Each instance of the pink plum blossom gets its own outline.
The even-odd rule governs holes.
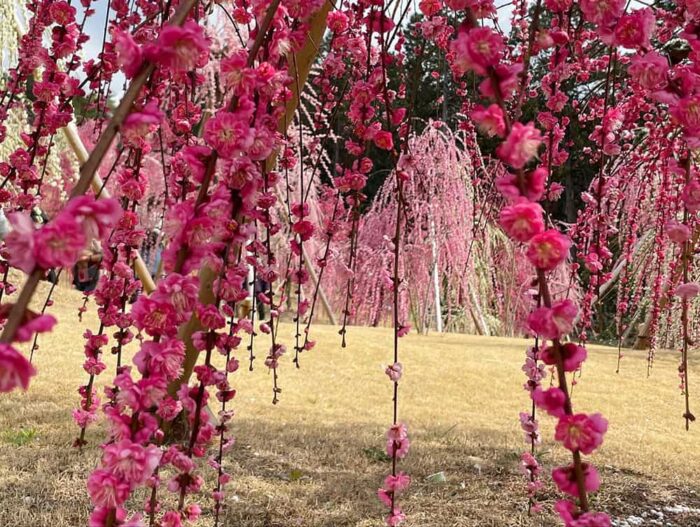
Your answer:
[[[28,274],[32,272],[36,264],[34,245],[34,223],[29,215],[21,212],[16,212],[6,215],[11,225],[12,229],[5,238],[5,242],[8,250],[8,260],[11,265],[23,271]]]
[[[485,97],[498,100],[498,99],[509,100],[513,97],[514,92],[518,84],[519,76],[523,70],[523,63],[517,63],[509,64],[499,63],[493,67],[493,73],[482,81],[479,86],[479,92]]]
[[[477,105],[471,114],[471,117],[483,133],[490,137],[495,136],[502,137],[505,132],[505,121],[503,111],[497,104],[492,104],[487,108]]]
[[[161,457],[161,451],[155,446],[144,447],[132,442],[125,438],[124,440],[107,446],[104,451],[103,466],[115,475],[133,486],[144,484],[158,465]]]
[[[589,415],[585,414],[566,415],[561,417],[556,427],[555,435],[555,439],[563,443],[566,448],[572,451],[578,450],[584,454],[590,454],[602,444],[604,435],[608,427],[608,422],[599,413]]]
[[[9,392],[19,387],[25,390],[29,387],[30,378],[34,376],[36,372],[34,368],[24,356],[8,344],[0,343],[0,393],[4,393]]]
[[[552,472],[552,478],[557,486],[561,491],[574,497],[579,497],[579,491],[573,465],[555,468]],[[581,466],[583,473],[585,492],[596,492],[600,486],[600,480],[597,471],[592,465],[584,462]]]
[[[542,137],[540,131],[531,123],[524,124],[515,122],[507,138],[497,149],[497,154],[502,161],[517,169],[523,168],[528,162],[537,156],[539,147],[542,142]]]
[[[700,16],[700,0],[685,0],[684,4],[688,15],[692,18],[697,20]]]
[[[686,139],[693,148],[700,146],[700,94],[695,94],[681,99],[669,109],[672,116],[682,127],[686,135]],[[696,181],[691,181],[683,190],[683,201],[691,204],[692,208],[696,211],[700,209],[700,184]]]
[[[543,210],[539,204],[532,202],[522,202],[509,206],[505,207],[501,210],[499,223],[509,237],[519,242],[527,242],[535,235],[542,233],[544,230]]]
[[[116,509],[105,506],[99,506],[94,509],[90,516],[88,525],[91,527],[107,527],[108,523],[108,519],[113,513],[118,523],[119,527],[126,526],[123,522],[126,518],[126,511],[121,508],[116,508]],[[142,527],[142,524],[131,524],[135,527]]]
[[[411,479],[405,472],[399,472],[395,475],[388,475],[385,479],[384,484],[384,488],[388,491],[396,493],[402,492],[404,490],[410,485]]]
[[[56,319],[50,315],[38,315],[28,310],[22,322],[18,328],[15,335],[15,340],[18,342],[27,342],[31,340],[35,334],[40,333],[50,332],[56,324]]]
[[[574,0],[545,0],[545,4],[548,9],[553,12],[558,13],[564,12],[568,10],[571,6]]]
[[[387,517],[386,522],[389,527],[395,527],[401,524],[406,519],[405,515],[402,511],[395,507],[391,514]]]
[[[391,457],[396,457],[400,459],[406,456],[410,446],[410,442],[407,433],[406,425],[402,423],[397,423],[391,426],[387,433],[387,442],[386,446],[387,450],[387,455]]]
[[[477,19],[487,18],[496,14],[496,7],[493,0],[451,0],[452,9],[456,9],[453,6],[455,4],[464,2],[466,8],[471,10],[474,15]]]
[[[391,133],[387,131],[380,131],[374,136],[373,140],[377,148],[384,150],[391,150],[393,147],[393,138]]]
[[[489,67],[495,66],[501,59],[505,48],[502,37],[492,29],[486,26],[465,31],[461,31],[451,45],[451,50],[455,56],[455,66],[459,74],[463,74],[470,70],[481,75],[486,75]]]
[[[61,217],[73,218],[82,225],[86,240],[95,239],[101,239],[107,236],[113,227],[121,218],[123,211],[118,200],[112,198],[108,199],[96,199],[90,196],[79,196],[70,200],[65,208],[53,221],[57,221]]]
[[[696,212],[700,210],[700,181],[694,180],[690,182],[683,188],[681,197],[685,205],[689,212]]]
[[[547,339],[558,339],[572,331],[573,327],[574,321],[578,313],[578,308],[574,302],[568,298],[554,303],[551,308],[543,307],[535,309],[528,317],[528,327],[536,334]]]
[[[580,0],[580,8],[583,13],[585,18],[589,21],[598,24],[605,24],[613,21],[622,15],[625,7],[625,0]]]
[[[398,382],[402,376],[403,370],[402,364],[398,362],[390,365],[386,367],[385,372],[392,382]]]
[[[419,9],[426,17],[430,17],[438,13],[442,7],[440,0],[421,0],[419,4]]]
[[[697,296],[700,292],[700,285],[696,282],[689,282],[678,285],[675,290],[675,295],[687,301]]]
[[[161,527],[182,527],[182,519],[180,513],[176,511],[167,511],[163,517],[160,523]]]
[[[539,463],[535,457],[529,452],[524,452],[521,456],[521,466],[529,477],[530,474],[538,475],[541,470]]]
[[[145,51],[147,58],[175,72],[189,71],[201,64],[209,49],[209,44],[204,36],[202,27],[193,20],[189,20],[182,26],[166,25],[161,31],[155,43],[147,47]]]
[[[146,136],[157,129],[164,116],[160,110],[157,101],[152,99],[141,111],[131,112],[124,121],[121,128],[121,132],[124,140],[131,144],[139,146],[143,145]]]
[[[205,126],[204,137],[210,146],[214,148],[221,157],[228,159],[234,157],[235,154],[252,146],[254,138],[252,134],[249,124],[234,113],[223,111],[219,111],[216,115],[208,120]]]
[[[543,409],[550,415],[554,417],[561,417],[565,415],[565,410],[566,396],[560,388],[556,387],[549,388],[551,389],[543,390],[540,388],[535,389],[531,394],[532,399],[538,407]]]
[[[596,512],[581,512],[574,503],[568,500],[560,500],[555,504],[554,508],[564,522],[565,527],[611,527],[610,519],[607,514]]]
[[[76,9],[67,2],[62,0],[51,3],[49,7],[49,14],[56,23],[64,26],[69,24],[75,20]]]
[[[308,241],[313,235],[315,229],[313,223],[307,220],[301,220],[294,223],[292,227],[293,232],[299,235],[302,241]]]
[[[140,296],[132,308],[131,313],[136,327],[140,330],[144,330],[150,335],[155,336],[174,332],[178,328],[174,324],[176,315],[174,310],[170,304],[163,302],[159,302],[145,296]]]
[[[129,485],[108,470],[96,470],[90,476],[87,483],[88,491],[92,499],[93,503],[99,507],[104,507],[115,508],[123,504],[128,496],[129,492]]]
[[[633,11],[620,17],[615,27],[615,40],[618,45],[628,48],[648,48],[650,44],[650,39],[655,28],[655,18],[652,10],[648,8]]]
[[[112,40],[114,44],[117,55],[117,62],[127,78],[132,78],[137,74],[143,62],[143,53],[141,48],[135,41],[130,33],[115,28],[112,32]]]
[[[49,269],[55,267],[70,267],[76,262],[80,253],[87,243],[82,227],[72,218],[65,214],[61,214],[51,222],[37,231],[35,235],[36,255],[37,264],[44,269]]]
[[[345,31],[348,27],[348,18],[346,14],[341,11],[334,11],[328,14],[327,21],[328,26],[333,32],[337,33],[341,33]]]
[[[559,344],[558,351],[562,358],[564,370],[568,372],[572,372],[578,370],[587,357],[587,352],[585,347],[572,343]],[[557,353],[555,346],[549,346],[541,351],[540,358],[546,365],[556,365],[557,361],[556,357]]]
[[[518,175],[511,173],[507,173],[497,178],[495,184],[500,193],[510,200],[516,201],[524,197],[531,201],[538,201],[543,197],[548,176],[547,170],[543,167],[539,167],[531,172],[524,173],[524,181],[518,181]]]
[[[570,239],[555,229],[550,229],[532,237],[527,250],[527,257],[534,266],[545,271],[551,271],[564,261],[567,257],[572,243]]]
[[[653,51],[645,54],[635,54],[632,58],[628,70],[632,78],[645,89],[653,91],[660,90],[667,86],[669,68],[668,59],[657,52]]]
[[[691,232],[689,228],[685,225],[672,220],[666,223],[664,227],[667,235],[672,241],[676,243],[681,244],[685,242],[690,238]]]
[[[379,499],[385,506],[390,507],[392,506],[392,493],[386,489],[384,488],[380,488],[377,492],[377,496]]]
[[[387,438],[391,440],[401,440],[407,438],[407,426],[403,423],[397,423],[392,425],[387,432]]]

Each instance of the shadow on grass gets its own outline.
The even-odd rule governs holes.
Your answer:
[[[391,465],[382,455],[383,433],[374,423],[343,426],[274,423],[267,420],[234,419],[233,425],[237,443],[225,460],[232,475],[222,527],[381,527],[386,511],[376,498],[376,492]],[[549,480],[541,497],[547,512],[533,519],[526,515],[525,481],[518,468],[520,451],[494,445],[503,441],[491,430],[471,430],[467,433],[449,428],[415,432],[411,453],[400,465],[414,480],[401,502],[407,515],[406,527],[548,527],[560,524],[550,511],[558,497]],[[85,525],[89,508],[84,481],[98,457],[96,437],[81,455],[64,442],[70,431],[64,428],[53,435],[39,432],[34,440],[20,445],[0,441],[0,525],[70,527]],[[660,481],[645,475],[612,467],[601,467],[603,490],[593,498],[593,506],[618,518],[678,506],[692,509],[665,513],[666,525],[685,527],[700,526],[700,517],[691,510],[700,508],[700,488]],[[206,469],[206,491],[212,488],[213,470]],[[542,459],[547,469],[555,462],[546,452]],[[211,512],[209,496],[201,496],[200,500]]]
[[[229,501],[225,525],[239,525],[247,527],[284,527],[298,525],[313,527],[380,526],[385,510],[376,499],[376,491],[391,465],[376,453],[382,444],[381,432],[373,433],[374,426],[317,427],[310,431],[308,427],[247,420],[240,420],[235,424],[239,447],[233,453],[235,468],[233,491],[238,501]],[[409,518],[405,525],[414,527],[463,526],[550,526],[559,525],[551,510],[558,497],[550,481],[541,497],[548,512],[536,518],[529,518],[526,513],[525,481],[519,470],[519,451],[490,446],[498,440],[489,431],[470,431],[469,437],[431,432],[416,433],[411,453],[400,465],[413,479],[410,490],[400,499]],[[672,486],[643,475],[608,467],[600,469],[605,489],[592,499],[595,506],[618,517],[680,504],[693,508],[698,506],[698,488]],[[700,525],[700,516],[686,519],[679,515],[673,518],[673,525],[688,527]],[[431,475],[444,473],[444,481]],[[551,466],[552,460],[545,457],[544,463]]]

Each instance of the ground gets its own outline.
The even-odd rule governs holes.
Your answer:
[[[224,525],[239,527],[379,527],[384,510],[376,498],[376,490],[390,467],[383,453],[384,434],[391,417],[391,387],[382,370],[391,358],[391,333],[382,328],[350,328],[348,348],[341,348],[337,328],[316,325],[312,332],[319,342],[314,350],[302,354],[301,369],[295,369],[289,356],[280,368],[281,402],[271,406],[271,377],[263,364],[265,342],[261,338],[254,372],[243,367],[232,378],[237,391],[233,432],[238,441],[226,459],[233,475]],[[550,480],[542,497],[546,513],[533,519],[526,516],[525,482],[517,467],[520,454],[526,447],[519,430],[518,413],[528,407],[521,366],[528,341],[456,335],[408,336],[401,340],[401,358],[406,372],[400,388],[400,419],[408,424],[413,448],[400,467],[413,477],[413,486],[402,499],[409,527],[558,526],[550,510],[557,497]],[[573,392],[576,410],[601,412],[610,420],[610,432],[593,461],[601,469],[602,489],[591,501],[596,509],[610,512],[618,526],[647,525],[700,526],[700,422],[685,432],[677,374],[677,353],[659,353],[651,377],[647,377],[646,352],[628,351],[619,374],[615,373],[617,350],[592,346],[584,371]],[[69,413],[78,401],[77,387],[87,379],[81,368],[83,328],[97,329],[96,316],[91,312],[78,322],[79,297],[74,291],[60,290],[50,311],[61,320],[56,332],[42,338],[34,360],[38,373],[28,392],[0,396],[0,527],[74,527],[85,525],[89,509],[84,480],[98,460],[98,444],[105,435],[101,422],[88,433],[89,447],[80,452],[70,446],[77,432]],[[552,440],[552,420],[543,417],[544,441],[537,454],[547,468],[568,458]],[[700,393],[700,362],[692,359],[691,394]],[[291,335],[292,326],[282,325],[281,334]],[[40,298],[48,289],[42,284]]]

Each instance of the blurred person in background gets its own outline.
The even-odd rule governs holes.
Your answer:
[[[99,279],[100,269],[100,264],[102,260],[102,250],[98,240],[92,240],[89,247],[83,251],[78,261],[73,268],[73,284],[80,292],[88,292],[93,291],[96,287]]]

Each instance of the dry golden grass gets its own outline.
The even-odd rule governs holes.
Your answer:
[[[381,368],[391,357],[391,333],[385,329],[350,328],[348,348],[340,349],[336,328],[318,325],[313,330],[318,343],[314,350],[303,354],[299,371],[286,359],[280,369],[281,403],[271,406],[271,378],[262,362],[264,343],[261,338],[255,372],[242,367],[232,379],[238,391],[233,424],[237,443],[226,459],[234,478],[227,500],[226,525],[239,527],[340,526],[380,527],[384,512],[374,495],[390,465],[382,459],[383,435],[391,417],[391,387]],[[401,341],[405,377],[401,385],[401,419],[408,423],[414,447],[401,466],[415,481],[403,501],[408,516],[407,527],[556,525],[551,512],[532,520],[525,513],[524,481],[518,470],[518,457],[524,448],[516,416],[528,407],[520,368],[526,341],[456,335],[408,336]],[[90,446],[81,453],[70,446],[77,432],[69,413],[78,400],[77,387],[87,376],[82,370],[82,331],[97,326],[94,313],[89,313],[81,323],[77,319],[78,293],[59,289],[52,312],[60,318],[59,330],[43,338],[35,360],[39,372],[28,392],[0,396],[0,527],[74,527],[85,525],[89,507],[83,480],[97,461],[103,424],[93,427],[88,435]],[[594,506],[620,517],[670,505],[700,506],[700,455],[697,424],[685,433],[681,397],[678,392],[675,353],[660,354],[651,378],[647,378],[644,352],[629,352],[620,375],[615,374],[616,351],[592,346],[589,360],[574,393],[576,409],[601,411],[612,422],[604,445],[594,459],[602,471],[603,489],[594,499]],[[546,467],[566,459],[566,454],[549,440],[539,450]],[[667,525],[699,526],[700,516],[691,514],[666,514]],[[690,388],[700,394],[700,364],[693,359]],[[549,482],[544,497],[548,511],[556,498]],[[546,439],[552,436],[552,421],[545,417],[542,430]],[[437,484],[428,476],[443,471],[447,481]],[[291,336],[292,327],[283,325],[280,331]]]

